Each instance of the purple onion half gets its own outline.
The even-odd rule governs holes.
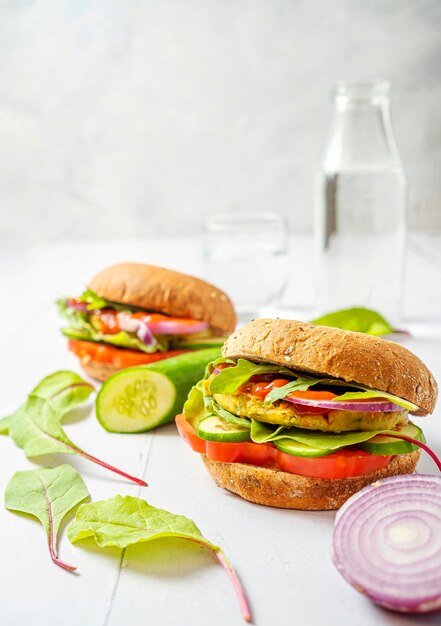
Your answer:
[[[356,589],[375,603],[391,610],[406,613],[427,613],[441,610],[441,477],[429,475],[399,475],[375,482],[351,497],[338,512],[333,535],[333,562],[344,578]]]

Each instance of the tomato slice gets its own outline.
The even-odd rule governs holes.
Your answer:
[[[222,462],[241,463],[266,467],[308,477],[327,479],[336,479],[357,476],[386,467],[392,456],[375,455],[361,450],[345,449],[323,457],[314,458],[289,455],[279,450],[272,444],[257,444],[253,442],[230,443],[206,441],[198,437],[193,428],[185,418],[183,414],[176,416],[176,425],[181,436],[190,446],[194,451],[206,455],[209,459]]]
[[[69,350],[75,354],[82,360],[90,361],[91,360],[103,363],[111,364],[120,369],[156,362],[162,360],[187,352],[187,350],[177,350],[165,352],[160,352],[148,354],[140,351],[117,347],[100,343],[69,339],[68,344]]]

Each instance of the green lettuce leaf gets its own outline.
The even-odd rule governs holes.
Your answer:
[[[386,335],[394,332],[388,321],[377,312],[366,308],[350,308],[333,312],[313,320],[311,323],[326,326],[338,328],[345,330],[360,332],[376,336]]]
[[[74,571],[76,568],[62,561],[58,557],[56,545],[59,528],[62,521],[71,510],[90,495],[79,473],[69,465],[62,465],[55,468],[42,468],[15,473],[7,485],[5,491],[5,507],[9,510],[28,514],[37,518],[43,526],[46,533],[51,558],[54,563],[69,571]]]
[[[275,373],[286,374],[292,376],[292,371],[279,365],[261,365],[253,363],[244,359],[239,358],[235,366],[222,369],[219,374],[214,377],[210,383],[210,391],[215,394],[233,393],[252,376],[259,374]],[[226,361],[224,358],[222,362]]]
[[[62,334],[69,338],[108,344],[119,347],[133,349],[148,353],[162,352],[168,349],[169,342],[167,337],[163,336],[157,336],[153,345],[146,345],[134,335],[130,335],[124,331],[113,334],[108,334],[102,333],[94,328],[89,322],[84,322],[81,327],[66,327],[61,329]],[[79,313],[80,318],[85,314]]]
[[[109,499],[89,504],[84,504],[78,509],[75,520],[71,523],[67,531],[68,538],[73,543],[92,536],[99,547],[113,546],[122,549],[141,542],[148,542],[160,539],[174,538],[188,540],[198,544],[215,555],[230,577],[238,597],[244,621],[251,621],[251,613],[241,584],[231,565],[220,547],[213,544],[204,537],[194,522],[186,517],[153,507],[144,500],[135,497],[117,495]]]
[[[61,418],[76,406],[85,402],[94,390],[93,386],[75,373],[70,371],[58,371],[43,378],[31,392],[31,395],[40,397],[50,401],[60,420]],[[18,416],[24,412],[25,406],[24,404],[12,414],[0,419],[0,434],[7,434],[12,423]]]
[[[204,399],[202,391],[203,387],[203,382],[201,379],[197,384],[193,386],[188,395],[187,399],[184,404],[183,408],[183,412],[187,420],[192,424],[194,424],[196,420],[202,416],[205,408],[204,403]]]

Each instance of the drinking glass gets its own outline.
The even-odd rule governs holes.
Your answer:
[[[208,280],[221,288],[231,297],[238,313],[240,322],[245,322],[260,315],[264,308],[276,309],[283,294],[287,278],[288,240],[288,228],[285,220],[277,214],[266,213],[236,212],[234,213],[215,214],[206,218],[203,223],[203,254],[205,265],[205,273]]]

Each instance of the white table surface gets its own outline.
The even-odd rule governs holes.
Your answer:
[[[173,424],[150,434],[124,435],[106,433],[97,422],[92,411],[87,415],[80,411],[65,421],[65,430],[80,447],[148,481],[149,488],[139,488],[86,461],[69,456],[43,458],[44,464],[70,463],[81,472],[94,501],[120,493],[141,496],[154,505],[193,518],[207,538],[222,546],[237,570],[247,590],[258,626],[269,626],[286,624],[352,626],[439,624],[440,616],[407,617],[380,610],[352,589],[338,574],[329,559],[334,513],[285,511],[253,505],[214,486],[199,458],[179,438]],[[242,624],[235,596],[223,570],[198,547],[176,542],[172,553],[163,542],[120,551],[97,549],[91,541],[83,547],[72,546],[62,533],[59,545],[60,558],[78,566],[78,576],[54,567],[49,558],[44,533],[39,523],[0,508],[1,565],[0,570],[0,626],[79,626],[198,625],[229,626]],[[53,301],[57,296],[78,293],[91,275],[106,265],[121,260],[141,260],[202,274],[198,243],[176,239],[169,240],[93,243],[66,242],[27,249],[4,245],[0,250],[0,321],[3,331],[0,336],[1,415],[14,410],[41,377],[60,368],[80,371],[75,358],[66,351],[65,341],[58,332],[59,322]],[[441,301],[439,271],[441,265],[440,240],[415,239],[411,244],[405,314],[415,323],[407,323],[415,335],[404,344],[418,354],[441,381]],[[0,493],[14,472],[35,467],[7,437],[0,437]],[[309,239],[296,239],[297,264],[299,245],[303,251],[303,284],[289,289],[284,302],[291,308],[303,309],[312,302],[308,287]],[[433,417],[417,419],[433,448],[441,454],[441,431],[438,408]],[[418,472],[437,473],[433,463],[423,455]]]

